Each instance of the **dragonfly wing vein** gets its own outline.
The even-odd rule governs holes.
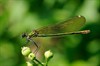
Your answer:
[[[59,33],[70,32],[77,31],[82,28],[82,27],[85,23],[86,21],[85,17],[81,16],[77,16],[71,19],[67,20],[66,20],[60,23],[53,25],[45,27],[38,29],[37,30],[39,34],[54,34]]]

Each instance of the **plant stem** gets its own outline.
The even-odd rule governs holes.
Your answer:
[[[48,66],[48,62],[46,62],[46,66]]]
[[[35,62],[36,61],[42,66],[44,66],[39,60],[35,58]]]

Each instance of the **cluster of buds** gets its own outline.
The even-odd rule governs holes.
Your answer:
[[[29,61],[25,63],[27,63],[27,66],[33,66],[35,64],[37,66],[40,64],[42,66],[47,66],[49,61],[53,56],[53,53],[49,50],[44,53],[44,54],[46,61],[47,62],[43,63],[36,59],[36,57],[34,53],[32,53],[30,48],[28,47],[22,47],[22,50],[21,51],[23,56],[27,57]],[[36,64],[37,61],[38,64]],[[35,62],[34,63],[34,61],[35,61]]]
[[[25,56],[30,60],[34,60],[35,58],[35,54],[30,51],[32,50],[28,47],[22,47],[22,51],[21,51],[23,56]]]
[[[23,56],[27,57],[29,61],[25,62],[27,63],[27,66],[33,66],[33,64],[32,60],[36,59],[35,58],[35,54],[30,51],[32,50],[28,47],[22,47],[22,48],[21,52]]]

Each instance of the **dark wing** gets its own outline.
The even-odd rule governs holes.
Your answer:
[[[39,34],[52,34],[61,33],[70,32],[77,31],[84,25],[86,21],[85,17],[81,16],[77,16],[73,18],[65,21],[58,24],[57,24],[50,26],[45,27],[38,29],[37,30]]]

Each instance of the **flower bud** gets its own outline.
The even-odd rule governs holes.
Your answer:
[[[47,60],[48,60],[53,57],[53,53],[49,50],[47,51],[46,51],[44,55]]]
[[[30,62],[26,62],[27,64],[27,66],[32,66],[34,65]]]
[[[22,47],[22,51],[21,52],[23,53],[21,54],[25,56],[29,55],[29,54],[31,51],[29,47]]]
[[[35,55],[32,53],[31,52],[28,56],[29,61],[30,60],[34,60],[35,59]]]

